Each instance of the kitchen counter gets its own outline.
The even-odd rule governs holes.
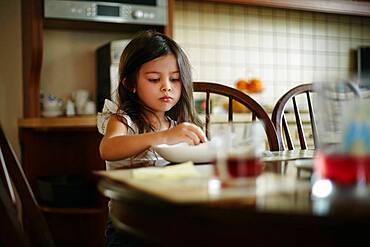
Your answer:
[[[18,127],[21,128],[65,128],[92,127],[96,128],[96,116],[94,115],[90,115],[88,116],[65,117],[45,118],[29,118],[19,119],[18,122]]]

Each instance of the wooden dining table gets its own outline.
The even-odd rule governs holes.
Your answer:
[[[285,174],[271,172],[268,168],[260,175],[237,180],[233,179],[222,180],[215,175],[215,166],[211,164],[194,165],[190,163],[176,165],[153,167],[97,172],[99,179],[98,187],[100,192],[111,200],[110,215],[115,226],[119,231],[135,235],[146,242],[159,246],[245,246],[254,245],[265,246],[269,245],[278,246],[336,246],[346,244],[352,246],[357,243],[370,240],[370,193],[369,186],[363,185],[361,196],[357,192],[359,187],[335,185],[332,194],[324,198],[317,198],[312,195],[312,180],[302,179]],[[266,165],[276,165],[276,160],[266,158]],[[300,158],[309,159],[307,153]]]

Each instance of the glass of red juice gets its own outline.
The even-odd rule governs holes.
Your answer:
[[[261,174],[263,170],[263,165],[259,157],[253,156],[233,156],[228,157],[223,160],[219,159],[212,162],[214,166],[214,175],[222,180],[226,181],[237,180],[242,180],[248,178],[254,178]]]
[[[335,153],[329,153],[319,152],[315,158],[315,164],[314,166],[315,172],[319,177],[329,179],[341,184],[354,184],[361,181],[368,183],[370,182],[370,154],[360,156],[356,155],[349,154]]]
[[[253,156],[229,156],[226,160],[226,168],[228,175],[229,178],[240,178],[255,177],[261,174],[262,170],[262,163],[259,157]]]
[[[245,182],[247,178],[254,178],[262,173],[262,163],[260,157],[261,152],[265,149],[265,131],[262,123],[256,123],[248,124],[243,123],[240,125],[227,125],[226,130],[218,130],[217,133],[226,133],[211,140],[211,141],[218,140],[216,147],[217,149],[216,161],[212,162],[215,166],[215,175],[225,182],[234,182],[237,180]]]

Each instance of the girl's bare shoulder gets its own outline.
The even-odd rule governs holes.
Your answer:
[[[116,115],[112,115],[109,120],[107,126],[106,136],[110,136],[123,135],[127,134],[128,127],[127,126],[127,119],[124,117],[123,117]]]

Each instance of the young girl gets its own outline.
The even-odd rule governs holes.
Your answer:
[[[159,157],[151,150],[151,146],[159,144],[173,144],[184,142],[195,145],[206,141],[206,137],[200,127],[200,122],[196,115],[193,102],[192,82],[190,64],[183,50],[171,39],[163,34],[151,31],[146,31],[138,34],[126,47],[121,56],[119,69],[118,108],[115,109],[113,102],[106,101],[103,112],[99,117],[99,124],[100,130],[104,135],[100,145],[100,152],[102,159],[107,160],[108,169],[117,166],[129,166],[136,161],[155,159]]]
[[[98,117],[98,124],[99,130],[104,136],[100,144],[100,150],[101,158],[107,161],[107,169],[111,169],[124,166],[131,167],[138,163],[160,159],[159,155],[154,152],[151,147],[158,144],[173,144],[184,142],[194,145],[205,142],[206,138],[202,130],[194,108],[191,72],[189,61],[183,50],[171,39],[163,34],[151,31],[144,31],[134,37],[124,50],[121,56],[119,70],[118,105],[110,101],[106,100],[103,111]],[[115,241],[122,243],[122,235],[116,235],[110,221],[107,226],[107,245],[112,246]],[[126,242],[133,243],[129,238],[125,238]]]

